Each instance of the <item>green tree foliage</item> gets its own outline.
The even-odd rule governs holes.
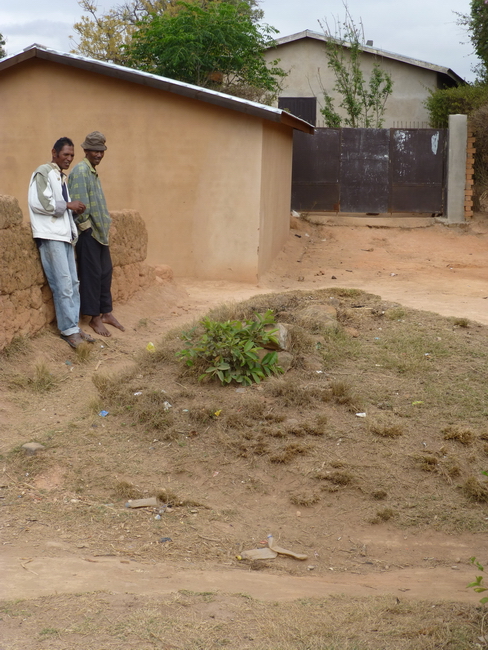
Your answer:
[[[448,118],[450,114],[465,114],[469,115],[482,106],[488,103],[488,86],[481,84],[474,84],[430,91],[430,95],[424,103],[429,113],[429,120],[431,128],[447,128],[448,124]]]
[[[6,44],[5,40],[2,34],[0,32],[0,58],[6,57],[7,53],[4,47]]]
[[[80,21],[74,24],[75,37],[71,37],[75,45],[72,53],[118,64],[125,65],[128,60],[123,48],[131,41],[132,34],[136,31],[138,23],[151,15],[174,14],[181,8],[176,0],[127,0],[123,3],[115,6],[103,14],[99,14],[96,3],[91,0],[79,0],[79,4],[84,13]],[[257,0],[246,0],[244,4],[249,15],[254,22],[262,19],[263,13],[257,6]],[[214,0],[194,0],[204,8]],[[244,0],[226,0],[231,4],[240,4]]]
[[[470,14],[458,14],[458,24],[465,28],[473,45],[474,51],[480,60],[479,64],[473,67],[473,71],[477,73],[477,80],[474,84],[445,89],[439,89],[431,92],[425,103],[430,115],[430,125],[435,128],[445,128],[448,124],[448,115],[453,114],[464,114],[471,115],[488,103],[488,2],[484,0],[470,0]]]
[[[374,62],[373,69],[367,81],[361,66],[364,41],[364,33],[361,22],[358,27],[354,22],[345,3],[345,18],[333,34],[327,23],[321,24],[326,37],[326,54],[328,61],[328,67],[334,72],[335,82],[333,89],[337,92],[341,99],[339,106],[343,109],[345,117],[335,110],[333,97],[327,89],[323,88],[324,104],[321,111],[327,126],[336,128],[341,126],[371,128],[378,128],[382,126],[386,102],[392,91],[393,85],[391,75],[382,69],[378,62]]]
[[[73,28],[77,36],[71,37],[75,43],[73,53],[122,65],[126,63],[127,58],[122,47],[130,42],[132,34],[137,28],[137,23],[149,14],[154,13],[170,12],[175,10],[175,0],[129,0],[123,4],[117,5],[101,16],[97,12],[97,5],[90,0],[79,0],[79,4],[85,14],[80,21],[74,24]]]
[[[138,30],[133,33],[131,43],[126,47],[129,65],[145,71],[201,86],[262,101],[271,102],[280,90],[280,81],[286,74],[275,61],[268,67],[263,55],[266,48],[273,44],[272,35],[277,32],[274,28],[256,22],[250,14],[248,3],[233,4],[223,1],[215,1],[207,3],[181,2],[179,10],[175,13],[149,14],[139,25]]]
[[[488,83],[488,3],[484,0],[471,0],[469,14],[462,14],[458,13],[458,24],[464,27],[467,31],[475,52],[480,59],[481,63],[473,68],[477,75],[479,82]]]

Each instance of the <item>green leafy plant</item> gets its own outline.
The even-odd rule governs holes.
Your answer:
[[[474,50],[481,62],[476,65],[472,66],[472,70],[477,74],[478,81],[485,83],[488,81],[488,3],[484,0],[470,0],[470,12],[466,14],[455,12],[458,17],[457,24],[466,30]]]
[[[94,0],[77,0],[83,14],[80,20],[72,26],[76,36],[70,36],[74,46],[73,53],[121,65],[127,65],[128,56],[123,47],[131,42],[132,34],[137,31],[139,23],[146,20],[151,16],[174,16],[184,7],[176,0],[125,0],[106,10],[101,9]],[[258,6],[257,0],[226,0],[227,4],[239,7],[239,11],[249,16],[253,23],[259,23],[265,14]],[[209,5],[209,0],[192,0],[192,3],[204,9]],[[0,34],[0,57],[1,55],[2,38]]]
[[[200,370],[210,363],[198,380],[217,378],[224,385],[234,381],[247,386],[254,382],[258,383],[268,376],[282,372],[281,368],[278,364],[278,356],[276,351],[270,351],[260,359],[259,353],[268,343],[277,344],[275,334],[277,329],[268,327],[275,324],[272,310],[268,310],[263,314],[256,314],[254,319],[243,321],[236,320],[220,322],[205,318],[201,323],[205,333],[195,342],[196,328],[182,334],[186,341],[184,349],[176,353],[176,356],[184,360],[187,366]]]
[[[488,591],[488,587],[484,586],[484,580],[483,576],[476,576],[474,581],[467,585],[467,588],[471,588],[478,593],[482,593]],[[477,561],[476,557],[471,557],[470,562],[480,571],[484,571],[484,566]],[[480,599],[480,603],[484,604],[488,602],[488,595]],[[488,473],[487,472],[483,472],[486,476]]]
[[[450,114],[465,114],[470,115],[488,103],[488,86],[481,84],[476,84],[472,85],[466,85],[449,88],[441,88],[429,91],[429,95],[424,103],[429,113],[429,122],[431,127],[436,128],[446,128],[448,125],[448,119]]]
[[[328,90],[323,87],[324,106],[320,109],[327,127],[338,128],[343,125],[354,128],[378,128],[382,126],[386,103],[393,90],[392,77],[375,62],[368,80],[365,79],[361,66],[363,58],[364,33],[362,25],[357,26],[351,16],[345,2],[345,21],[338,26],[334,35],[326,22],[322,25],[326,38],[326,53],[329,68],[333,71],[336,81],[333,88],[341,99],[340,106],[346,116],[338,113],[334,107],[334,101]]]
[[[287,75],[278,65],[277,60],[268,65],[263,56],[265,50],[274,44],[273,35],[278,31],[271,26],[254,21],[248,4],[244,1],[235,5],[225,2],[209,2],[202,5],[197,2],[177,2],[177,13],[165,12],[158,14],[150,13],[137,23],[137,29],[133,32],[130,43],[124,46],[130,67],[200,86],[238,95],[243,88],[247,95],[254,88],[254,100],[271,102],[281,90],[281,81]]]

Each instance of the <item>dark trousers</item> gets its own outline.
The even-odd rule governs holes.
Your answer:
[[[91,236],[92,228],[80,232],[76,246],[78,273],[80,284],[81,314],[93,316],[112,312],[111,284],[112,278],[112,264],[109,247],[101,244]]]

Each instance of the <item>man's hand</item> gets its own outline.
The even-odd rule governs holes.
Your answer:
[[[86,205],[81,202],[82,201],[76,200],[68,203],[67,204],[67,208],[71,210],[77,214],[82,214],[85,210],[86,209]]]

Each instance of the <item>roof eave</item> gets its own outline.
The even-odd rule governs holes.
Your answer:
[[[390,59],[412,65],[448,76],[460,85],[467,85],[466,81],[449,68],[427,62],[373,47],[372,46],[362,45],[363,51],[374,55]],[[268,49],[271,49],[307,38],[321,41],[325,43],[328,39],[325,35],[320,33],[309,30],[305,30],[294,34],[274,39],[274,44]],[[332,39],[339,43],[338,39]],[[349,43],[343,43],[347,47]]]
[[[24,61],[35,58],[51,61],[88,71],[137,84],[167,91],[172,93],[257,117],[270,121],[284,124],[298,130],[308,133],[314,133],[313,126],[303,120],[290,115],[286,111],[197,86],[114,64],[108,63],[85,57],[63,53],[34,45],[19,53],[0,60],[0,71],[7,69]]]

